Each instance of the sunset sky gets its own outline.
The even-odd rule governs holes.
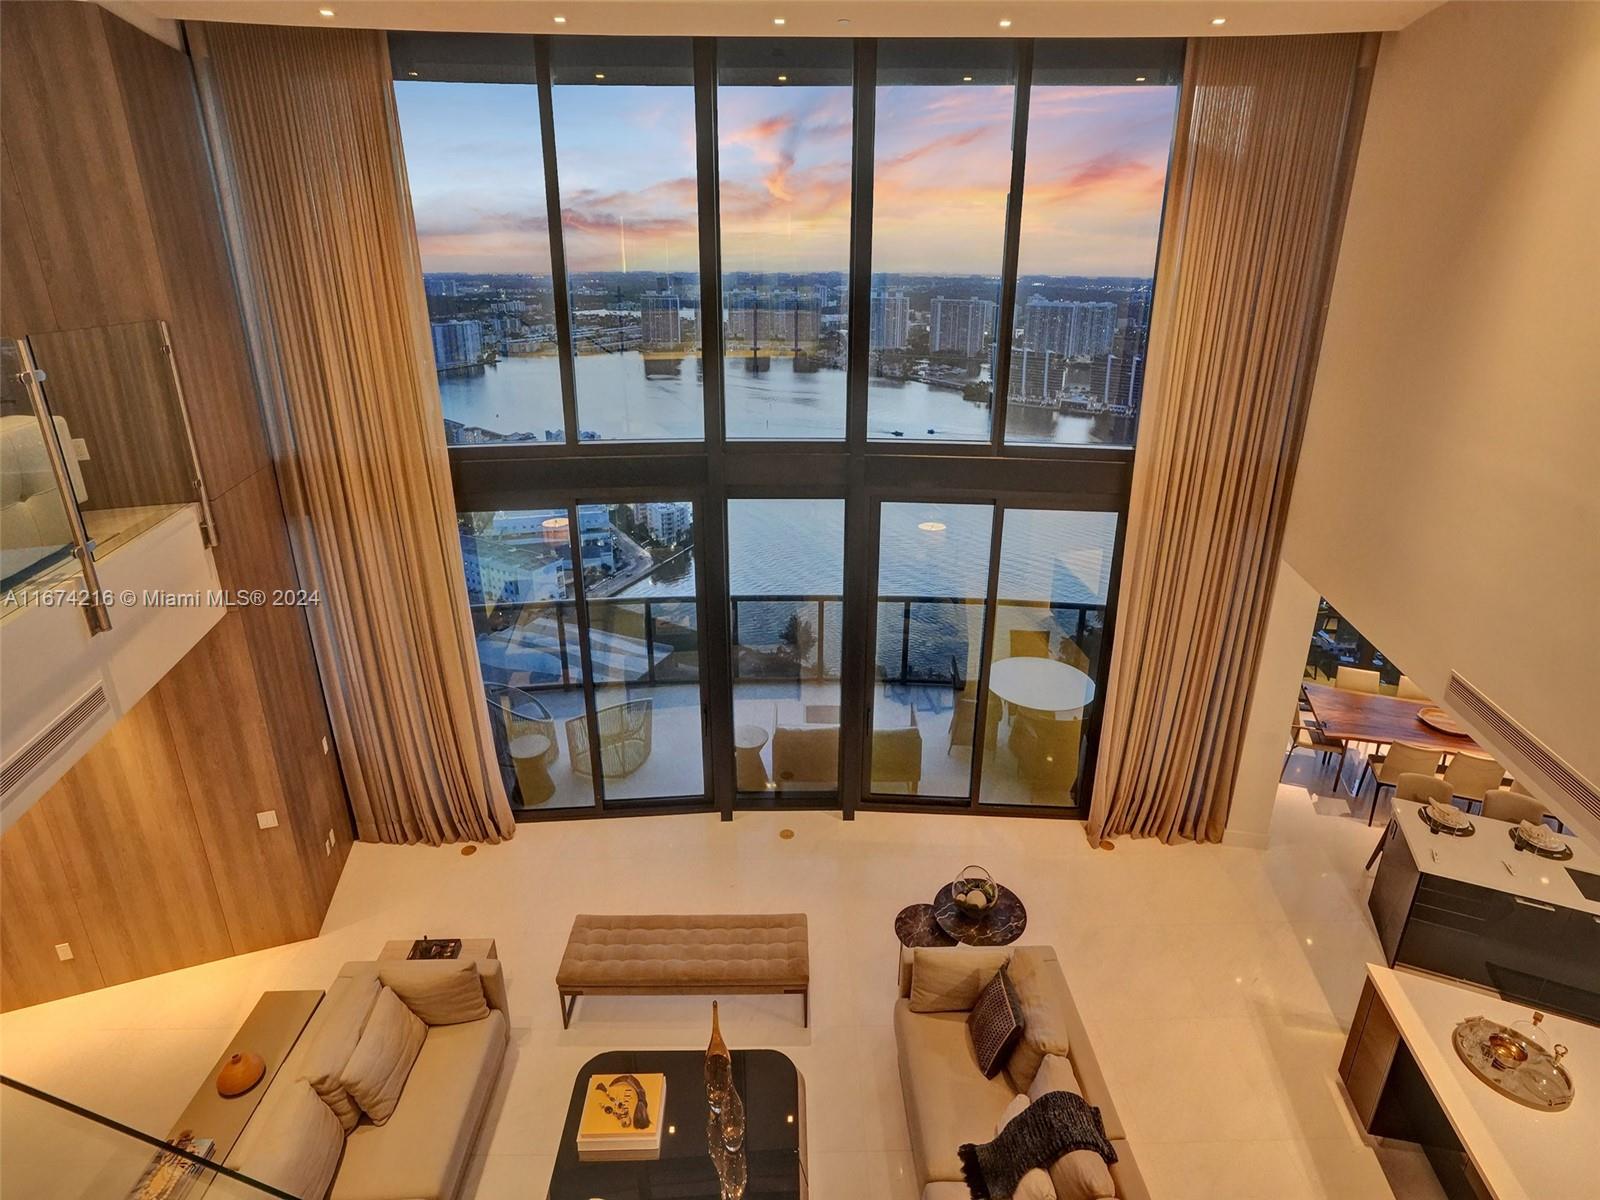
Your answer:
[[[1152,270],[1176,88],[1038,87],[1032,96],[1020,271],[1027,273],[1148,276]],[[531,85],[401,82],[396,88],[425,271],[549,271],[536,91]],[[697,260],[693,96],[689,87],[555,87],[554,100],[566,251],[571,270],[695,270]],[[999,270],[1009,163],[1010,87],[880,87],[874,217],[874,270],[993,275]],[[718,92],[724,264],[728,270],[843,271],[848,260],[850,97],[847,87],[726,87]]]

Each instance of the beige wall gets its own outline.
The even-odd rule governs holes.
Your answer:
[[[1437,696],[1452,669],[1469,679],[1591,780],[1600,781],[1600,273],[1600,4],[1452,3],[1384,40],[1372,91],[1284,550],[1286,560],[1424,687]]]

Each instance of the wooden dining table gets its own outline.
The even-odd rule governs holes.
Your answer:
[[[1326,738],[1339,741],[1390,744],[1401,742],[1446,754],[1486,752],[1469,736],[1449,734],[1424,722],[1417,714],[1433,703],[1428,700],[1403,699],[1389,695],[1358,692],[1319,684],[1306,684],[1303,689],[1311,708],[1312,716]]]

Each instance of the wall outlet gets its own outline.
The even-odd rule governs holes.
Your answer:
[[[276,828],[279,824],[278,817],[274,809],[257,812],[256,817],[258,825],[262,830]]]
[[[69,942],[54,945],[55,953],[60,961],[65,962],[70,961],[75,957]]]
[[[324,735],[321,739],[321,745],[323,754],[326,755],[330,752],[330,746],[329,739]]]

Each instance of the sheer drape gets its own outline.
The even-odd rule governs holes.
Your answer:
[[[1089,820],[1091,838],[1123,834],[1216,842],[1222,838],[1265,621],[1314,356],[1330,254],[1342,208],[1347,134],[1359,101],[1363,40],[1347,36],[1196,39],[1190,43],[1171,194],[1164,220],[1150,356],[1133,485],[1113,661]]]
[[[381,32],[210,24],[191,30],[266,398],[282,490],[304,585],[321,593],[310,613],[318,661],[361,838],[389,842],[497,841],[515,829],[495,761],[470,622],[463,603],[465,583],[411,213],[396,137],[387,47]]]

